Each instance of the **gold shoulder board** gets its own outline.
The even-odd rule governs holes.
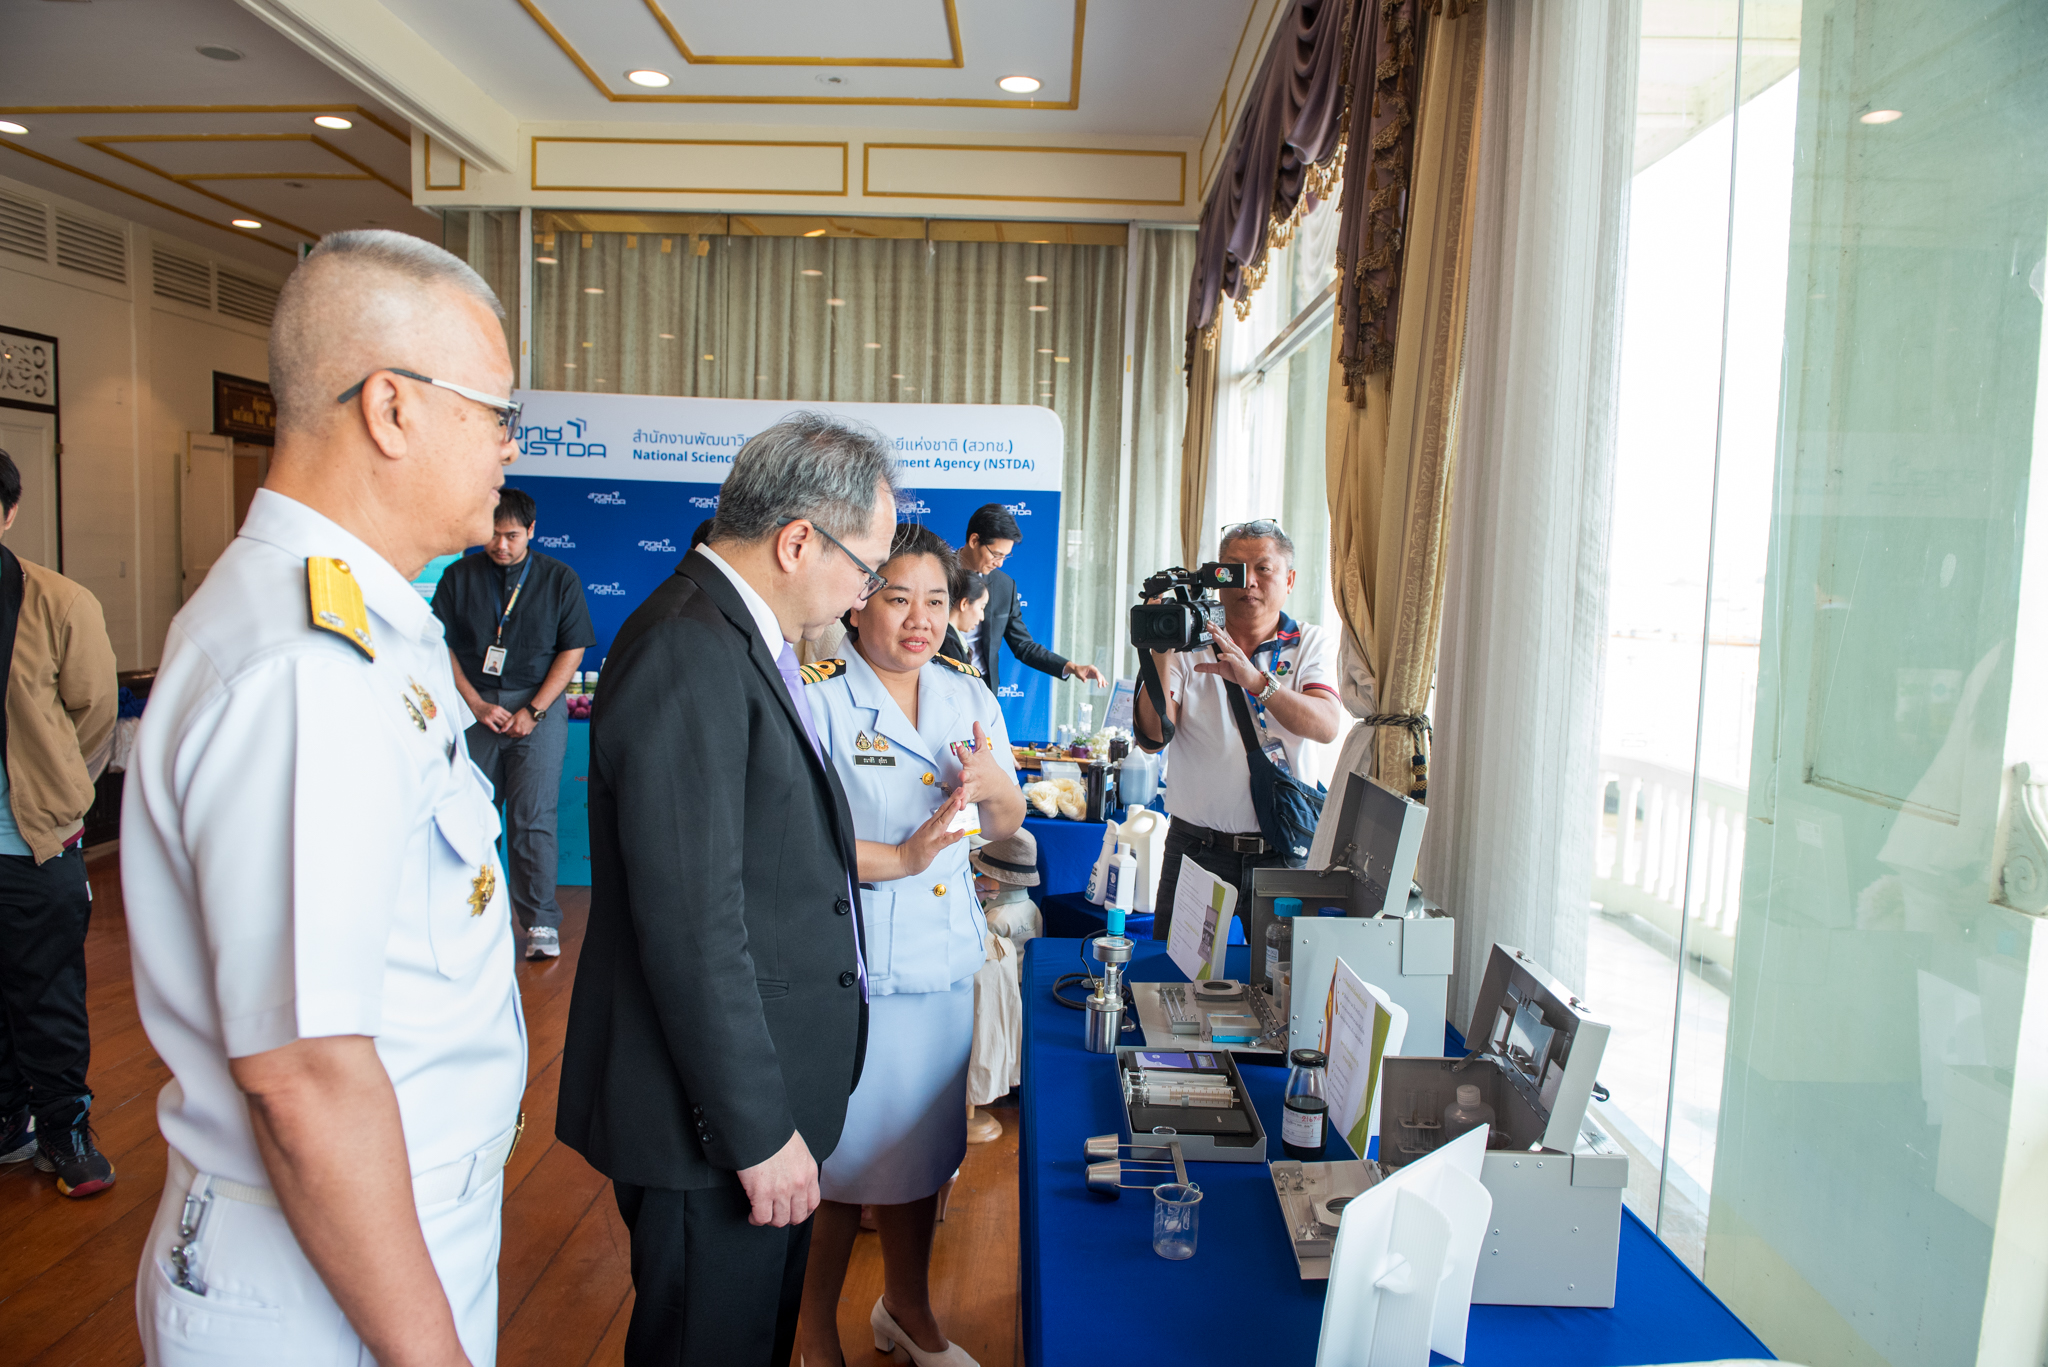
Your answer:
[[[942,655],[936,655],[934,659],[961,674],[976,678],[981,678],[981,672],[969,663]]]
[[[815,662],[800,669],[800,676],[806,684],[816,684],[830,679],[844,672],[846,667],[844,659],[830,659]]]
[[[345,561],[336,558],[312,557],[306,563],[309,611],[312,627],[338,634],[370,659],[375,660],[375,649],[369,629],[367,612],[362,592]]]

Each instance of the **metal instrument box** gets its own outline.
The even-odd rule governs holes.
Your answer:
[[[1168,1137],[1177,1138],[1185,1161],[1264,1163],[1268,1139],[1234,1061],[1227,1049],[1213,1050],[1236,1099],[1234,1109],[1249,1122],[1246,1133],[1221,1135],[1186,1132],[1175,1126],[1172,1137],[1150,1125],[1140,1128],[1133,1126],[1131,1100],[1123,1091],[1125,1073],[1133,1066],[1132,1055],[1165,1050],[1186,1050],[1190,1045],[1180,1043],[1145,1047],[1121,1046],[1116,1050],[1120,1123],[1127,1141],[1135,1144],[1156,1143]],[[1191,1123],[1204,1113],[1197,1107],[1188,1108]],[[1160,1107],[1147,1107],[1152,1112]]]
[[[1626,1153],[1586,1112],[1611,1027],[1591,1017],[1581,1000],[1518,949],[1494,944],[1467,1038],[1472,1053],[1462,1060],[1401,1055],[1384,1059],[1380,1098],[1380,1164],[1392,1172],[1442,1143],[1442,1114],[1461,1084],[1474,1084],[1495,1115],[1495,1144],[1485,1156],[1482,1178],[1495,1202],[1473,1292],[1474,1303],[1606,1308],[1614,1303],[1622,1197],[1629,1171]]]

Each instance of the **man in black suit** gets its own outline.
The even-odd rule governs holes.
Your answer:
[[[610,1178],[630,1239],[636,1300],[624,1354],[633,1367],[699,1362],[782,1367],[791,1356],[821,1161],[835,1149],[865,1048],[866,976],[852,886],[857,880],[854,826],[839,782],[819,752],[791,641],[826,627],[872,592],[893,530],[897,478],[892,453],[880,435],[821,414],[796,413],[750,439],[736,456],[710,536],[625,622],[607,657],[592,719],[588,802],[593,880],[591,910],[568,1021],[556,1134]]]
[[[958,560],[965,571],[985,575],[988,586],[987,604],[981,628],[965,641],[973,660],[992,691],[1001,687],[997,643],[1006,641],[1019,662],[1058,678],[1082,678],[1100,686],[1105,678],[1095,666],[1074,663],[1037,642],[1024,622],[1016,582],[1000,569],[1023,535],[1011,511],[1000,503],[983,505],[971,516]]]

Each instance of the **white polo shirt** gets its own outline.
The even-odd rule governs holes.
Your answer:
[[[417,1175],[485,1147],[515,1123],[526,1078],[525,1039],[490,787],[469,759],[462,735],[472,719],[455,687],[441,625],[412,586],[363,542],[306,506],[268,490],[257,492],[242,530],[173,621],[126,777],[121,850],[125,902],[141,1022],[173,1076],[158,1098],[164,1137],[201,1171],[252,1185],[270,1185],[227,1062],[308,1037],[372,1036],[397,1094],[411,1169]],[[308,556],[341,559],[364,597],[374,661],[335,631],[315,628],[309,607]]]
[[[1223,833],[1258,833],[1259,823],[1251,797],[1248,759],[1228,701],[1228,691],[1238,686],[1217,675],[1196,672],[1194,665],[1217,662],[1212,649],[1172,654],[1160,680],[1163,688],[1180,705],[1176,733],[1168,749],[1164,803],[1171,816]],[[1268,671],[1281,689],[1298,692],[1313,689],[1337,697],[1336,667],[1321,627],[1297,623],[1283,614],[1275,635],[1252,655],[1254,665]],[[1312,785],[1326,780],[1326,748],[1286,730],[1247,694],[1246,702],[1260,740],[1279,740],[1293,775]]]

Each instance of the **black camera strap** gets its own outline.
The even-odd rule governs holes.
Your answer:
[[[1163,688],[1151,650],[1139,650],[1138,686],[1152,702],[1161,732],[1158,748],[1162,749],[1173,740],[1177,728],[1168,718]],[[1135,709],[1132,718],[1134,736],[1138,731]]]

